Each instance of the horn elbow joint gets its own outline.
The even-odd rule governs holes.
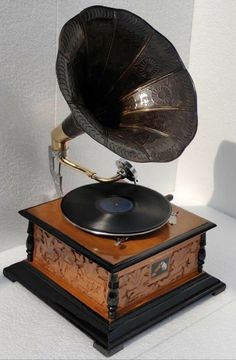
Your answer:
[[[68,147],[67,141],[71,139],[64,133],[64,132],[62,128],[62,124],[60,124],[52,130],[51,135],[51,142],[52,150],[55,151],[65,151]]]

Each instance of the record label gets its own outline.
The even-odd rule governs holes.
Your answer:
[[[113,196],[105,198],[101,200],[100,200],[96,203],[98,207],[108,213],[123,213],[131,210],[133,207],[134,206],[132,201],[126,198],[118,196]]]

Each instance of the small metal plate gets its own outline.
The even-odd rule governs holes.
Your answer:
[[[154,278],[159,276],[163,274],[164,273],[168,272],[169,264],[169,257],[168,257],[156,262],[154,262],[151,266],[151,278]]]

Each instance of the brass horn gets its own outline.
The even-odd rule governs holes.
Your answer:
[[[135,179],[134,171],[131,165],[125,161],[119,163],[117,174],[110,178],[103,178],[98,176],[92,171],[67,159],[67,144],[69,140],[85,132],[95,140],[123,158],[136,162],[166,162],[177,159],[193,138],[197,129],[197,101],[193,82],[174,46],[161,34],[140,17],[128,11],[100,6],[93,6],[84,10],[65,24],[60,33],[59,46],[56,67],[57,77],[60,89],[71,110],[71,114],[58,126],[52,132],[52,143],[50,147],[51,170],[55,177],[55,159],[64,164],[79,170],[97,181],[115,181],[123,177],[127,177],[131,180]],[[62,180],[58,170],[57,186]]]

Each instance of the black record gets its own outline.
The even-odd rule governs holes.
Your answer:
[[[168,220],[171,214],[171,206],[168,200],[164,196],[157,192],[143,186],[123,183],[111,183],[107,184],[101,183],[86,185],[75,189],[70,192],[62,199],[61,208],[64,216],[73,224],[84,230],[95,234],[113,236],[131,236],[144,234],[155,230],[164,225]]]

